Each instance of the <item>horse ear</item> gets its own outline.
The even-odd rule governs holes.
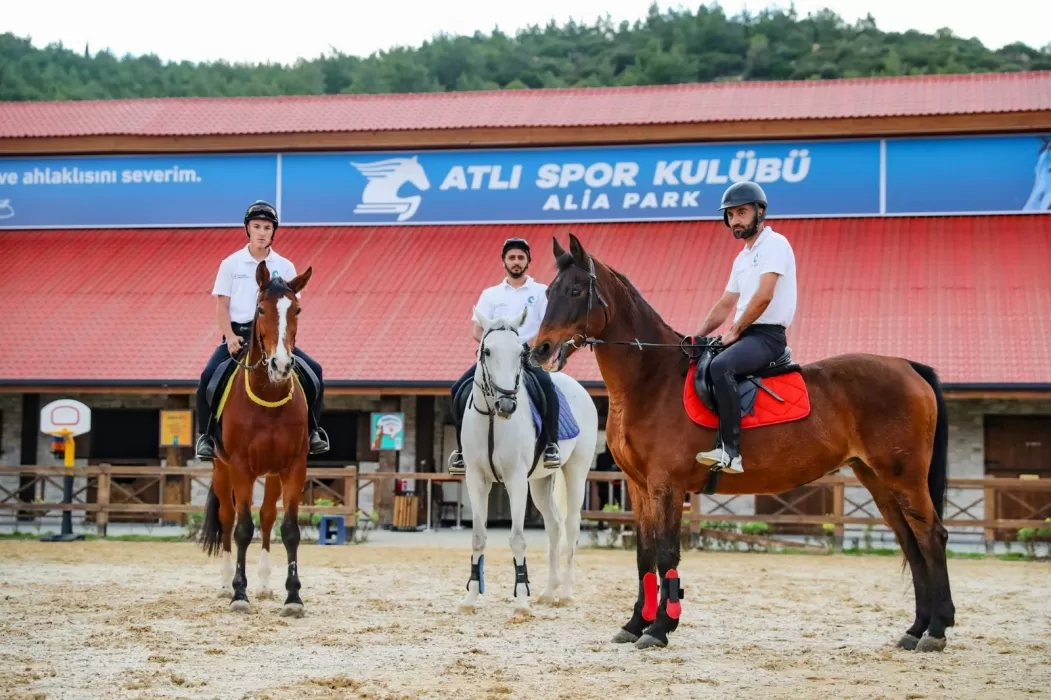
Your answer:
[[[306,286],[312,274],[312,266],[307,268],[304,272],[298,275],[290,281],[288,283],[289,287],[298,295]]]
[[[257,266],[256,273],[256,279],[259,289],[264,289],[270,278],[269,270],[266,265],[265,261],[260,261]]]
[[[565,253],[565,251],[560,244],[557,237],[553,237],[553,253],[556,261],[562,257]]]
[[[587,259],[587,254],[580,242],[573,233],[569,233],[570,245],[570,250],[575,260],[582,265],[586,265]]]
[[[516,333],[523,324],[524,324],[528,314],[529,309],[528,307],[524,307],[522,312],[519,317],[512,321],[512,328]]]
[[[484,331],[488,331],[491,321],[483,314],[479,311],[477,307],[473,307],[473,312],[475,320],[477,321]]]

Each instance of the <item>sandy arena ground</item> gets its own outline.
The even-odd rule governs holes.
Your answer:
[[[687,552],[680,568],[685,590],[684,617],[668,648],[643,651],[608,641],[628,616],[637,590],[634,551],[580,549],[575,603],[565,608],[536,604],[548,570],[542,544],[531,534],[529,555],[533,618],[513,620],[511,594],[513,571],[505,532],[490,532],[483,604],[473,616],[456,612],[468,574],[469,533],[463,532],[461,546],[415,534],[412,545],[302,546],[300,559],[306,617],[294,620],[278,616],[282,600],[259,600],[255,595],[258,542],[248,551],[251,615],[233,614],[215,594],[219,565],[190,543],[87,542],[56,544],[22,541],[0,541],[0,697],[9,698],[510,698],[640,698],[644,697],[841,699],[1030,698],[1051,696],[1051,566],[1045,563],[950,560],[958,622],[944,654],[917,654],[892,647],[911,621],[912,585],[895,557],[806,556]],[[274,548],[272,583],[283,597],[285,553],[279,544]]]

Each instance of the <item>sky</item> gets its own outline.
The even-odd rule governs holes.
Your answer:
[[[644,17],[652,0],[184,0],[161,3],[148,0],[39,0],[19,3],[9,2],[0,13],[0,31],[31,38],[36,47],[59,41],[78,52],[88,45],[92,53],[107,48],[117,55],[154,53],[164,60],[275,62],[289,64],[299,58],[312,59],[335,48],[347,54],[362,56],[398,45],[418,45],[437,33],[470,34],[477,30],[489,33],[495,26],[508,33],[533,24],[545,25],[551,18],[560,24],[571,19],[590,22],[608,13],[616,22]],[[890,31],[914,29],[929,33],[947,26],[961,37],[976,37],[992,50],[1019,40],[1037,49],[1051,42],[1051,2],[1047,0],[1002,0],[968,3],[957,0],[794,0],[800,17],[827,6],[850,22],[871,13],[880,29]],[[789,7],[790,0],[724,0],[719,3],[730,16],[745,8],[754,13],[768,6]],[[659,7],[698,7],[701,3],[660,2]]]

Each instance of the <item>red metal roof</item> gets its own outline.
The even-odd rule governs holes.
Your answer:
[[[473,128],[562,127],[700,123],[752,120],[816,119],[992,113],[1051,110],[1051,71],[766,82],[699,83],[660,86],[487,91],[441,93],[223,98],[183,98],[50,102],[0,102],[0,138],[95,136],[178,136],[422,130]]]
[[[327,382],[452,383],[473,361],[475,346],[469,335],[471,308],[482,288],[502,279],[498,251],[506,236],[525,235],[535,247],[532,275],[544,283],[553,279],[551,237],[573,231],[590,251],[627,275],[659,312],[679,331],[694,332],[721,291],[738,245],[717,222],[467,227],[281,228],[276,247],[302,270],[312,264],[315,273],[303,296],[299,343],[323,364]],[[796,359],[806,362],[853,350],[897,355],[932,364],[949,384],[1051,384],[1051,274],[1051,218],[1044,216],[772,220],[773,227],[790,238],[797,255],[800,304],[788,337]],[[151,230],[0,231],[7,273],[0,282],[0,318],[4,319],[4,352],[0,353],[0,382],[84,380],[196,381],[218,337],[210,291],[219,262],[245,239],[237,229]],[[566,370],[580,380],[601,380],[591,352],[578,352]]]

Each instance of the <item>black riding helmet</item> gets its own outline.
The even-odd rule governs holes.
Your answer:
[[[528,242],[522,238],[515,237],[508,239],[504,242],[501,254],[501,258],[505,257],[507,252],[512,249],[519,249],[525,252],[527,256],[527,260],[531,262],[531,251]]]
[[[723,214],[724,224],[729,227],[729,219],[726,209],[744,204],[752,204],[756,212],[756,219],[753,229],[765,219],[765,214],[768,204],[766,195],[762,188],[756,183],[747,181],[742,181],[733,184],[725,190],[719,207]],[[735,237],[748,237],[744,235],[739,236],[735,233]],[[761,204],[762,211],[758,210]]]
[[[279,218],[275,207],[262,200],[257,200],[248,207],[244,216],[244,225],[247,233],[247,229],[249,221],[255,219],[260,219],[269,221],[273,224],[275,236],[279,225]]]

